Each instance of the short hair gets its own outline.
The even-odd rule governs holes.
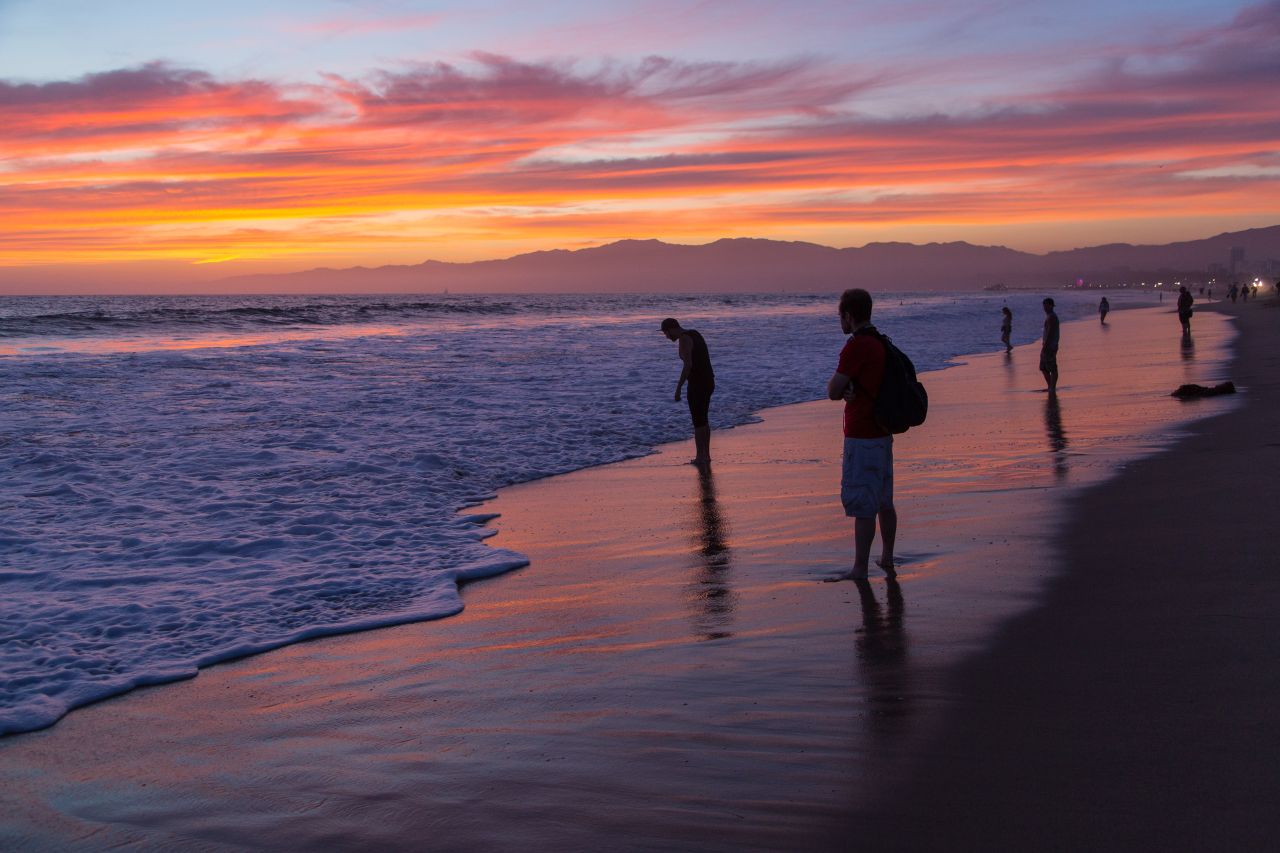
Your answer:
[[[1055,303],[1052,297],[1046,297],[1043,301],[1043,305],[1047,307],[1054,307]]]
[[[679,322],[675,319],[669,317],[661,321],[660,328],[663,332],[673,328],[679,328]]]
[[[850,314],[856,321],[863,322],[870,320],[872,312],[873,302],[871,295],[865,289],[857,288],[844,290],[839,303],[839,310],[841,314]]]

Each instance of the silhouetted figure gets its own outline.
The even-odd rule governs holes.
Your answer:
[[[1059,328],[1059,320],[1054,310],[1054,299],[1046,297],[1042,303],[1046,317],[1044,323],[1040,361],[1040,369],[1047,383],[1049,394],[1055,394],[1058,381],[1058,370],[1057,357],[1060,333]]]
[[[674,317],[662,320],[661,330],[670,341],[678,342],[678,352],[683,364],[682,370],[675,390],[674,400],[680,402],[682,387],[688,382],[686,394],[692,421],[696,452],[692,463],[701,467],[709,466],[711,460],[709,447],[710,443],[709,408],[711,397],[715,389],[714,375],[706,343],[701,334],[693,329],[683,329]]]
[[[728,541],[728,531],[717,502],[714,480],[711,471],[706,467],[699,470],[699,497],[695,507],[695,523],[696,573],[688,588],[694,627],[699,639],[712,640],[732,636],[731,627],[737,598],[728,580],[732,567],[732,554]]]
[[[891,578],[895,573],[894,550],[896,538],[897,516],[893,500],[892,435],[879,426],[874,417],[873,404],[884,378],[886,351],[871,322],[873,301],[869,293],[862,289],[849,289],[842,294],[838,305],[842,331],[850,336],[840,355],[837,368],[827,383],[829,400],[845,400],[841,499],[847,516],[854,518],[855,559],[853,567],[842,579],[867,578],[871,546],[876,534],[878,519],[882,542],[882,553],[878,564]]]
[[[1184,334],[1190,334],[1193,309],[1194,298],[1186,287],[1182,286],[1180,289],[1180,293],[1177,304],[1177,312]]]
[[[1011,310],[1006,305],[1002,309],[1001,339],[1006,348],[1006,353],[1011,352],[1012,348],[1011,342],[1012,316]]]
[[[1101,298],[1098,310],[1101,323],[1105,323],[1106,317],[1110,310],[1109,300],[1105,296]]]
[[[1046,398],[1045,413],[1045,425],[1050,451],[1052,455],[1054,475],[1060,478],[1064,477],[1068,470],[1067,456],[1066,451],[1069,443],[1062,425],[1061,408],[1059,399],[1055,394],[1051,394]]]
[[[1236,304],[1239,293],[1239,288],[1237,283],[1233,283],[1229,288],[1227,293],[1228,297],[1233,304]]]

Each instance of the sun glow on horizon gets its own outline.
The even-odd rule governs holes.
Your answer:
[[[0,268],[171,261],[240,273],[303,267],[477,260],[637,237],[696,244],[724,237],[758,237],[849,246],[880,240],[965,240],[1040,252],[1115,240],[1163,242],[1276,223],[1274,192],[1280,185],[1280,101],[1269,47],[1280,41],[1280,3],[1241,6],[1227,20],[1182,18],[1162,31],[1160,46],[1117,36],[1068,51],[1070,74],[1052,78],[1026,47],[972,56],[929,53],[880,65],[851,56],[808,53],[799,39],[786,54],[721,58],[725,45],[707,40],[708,61],[686,44],[678,55],[644,52],[643,38],[614,57],[574,59],[462,50],[395,63],[359,74],[321,69],[291,78],[268,78],[152,61],[39,82],[0,79]],[[394,22],[445,39],[459,17],[398,3],[399,12],[363,20],[300,17],[284,29],[300,38],[383,38]],[[933,89],[952,92],[952,107],[920,111]],[[639,14],[649,3],[617,3],[617,13]],[[819,39],[817,25],[797,22],[797,35]],[[594,19],[570,2],[562,11],[586,21]],[[758,35],[742,22],[743,45]]]

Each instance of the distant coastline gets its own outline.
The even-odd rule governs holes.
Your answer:
[[[294,272],[235,276],[195,284],[176,282],[173,288],[93,280],[91,268],[84,271],[87,278],[73,286],[35,283],[37,273],[17,268],[0,269],[0,295],[156,294],[160,293],[301,294],[662,293],[735,292],[796,294],[837,291],[857,281],[876,291],[978,292],[1000,284],[1011,290],[1139,286],[1178,282],[1199,286],[1249,277],[1273,283],[1280,274],[1280,225],[1161,245],[1113,244],[1040,254],[960,242],[916,244],[889,241],[844,249],[810,243],[748,238],[724,239],[700,245],[673,244],[657,240],[624,240],[578,250],[558,249],[465,263],[430,260],[411,265],[312,269]]]

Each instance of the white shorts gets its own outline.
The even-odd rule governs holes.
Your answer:
[[[893,507],[892,436],[870,439],[845,438],[841,487],[841,499],[847,516],[858,518],[875,518],[881,509]]]

